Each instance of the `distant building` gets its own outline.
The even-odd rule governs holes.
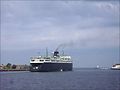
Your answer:
[[[0,66],[1,71],[3,69],[4,69],[5,66],[3,64],[1,65]]]
[[[15,68],[12,68],[13,64],[10,68],[6,67],[8,66],[6,65],[1,64],[0,66],[0,70],[29,70],[29,65],[15,65]]]
[[[16,69],[19,70],[29,70],[29,66],[27,65],[16,65]]]

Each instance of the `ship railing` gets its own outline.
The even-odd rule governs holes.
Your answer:
[[[48,58],[45,59],[43,58],[39,59],[31,59],[30,62],[33,63],[38,63],[51,62],[71,62],[71,59],[69,58],[61,58],[63,59],[59,58],[55,58],[57,59],[53,58],[50,59]]]

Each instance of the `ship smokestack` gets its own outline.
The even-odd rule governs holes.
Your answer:
[[[59,56],[59,52],[58,51],[54,51],[54,56]]]

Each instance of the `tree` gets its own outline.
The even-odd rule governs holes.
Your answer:
[[[16,69],[16,65],[13,64],[12,67],[12,69]]]
[[[10,69],[11,67],[11,63],[9,63],[6,65],[7,69]]]

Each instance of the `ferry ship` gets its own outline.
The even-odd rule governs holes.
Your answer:
[[[39,56],[31,57],[30,64],[30,71],[33,72],[48,72],[63,71],[72,71],[72,68],[73,64],[71,58],[71,56],[64,55],[60,55],[58,51],[59,50],[55,50],[53,53],[53,55],[51,56],[45,55],[47,56]]]
[[[120,64],[117,64],[113,65],[111,69],[114,70],[120,70]]]

